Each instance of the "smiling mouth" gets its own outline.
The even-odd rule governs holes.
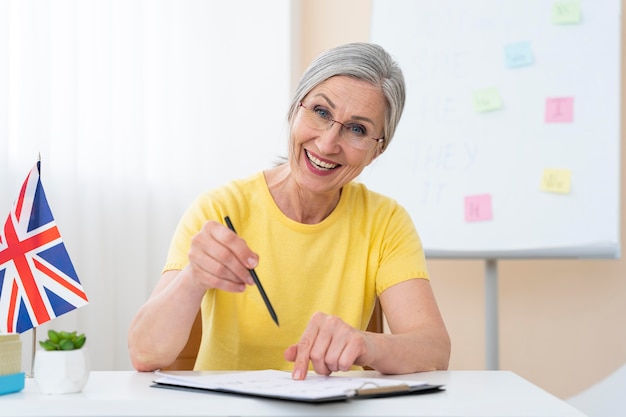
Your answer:
[[[333,164],[326,162],[320,160],[314,157],[305,149],[305,154],[310,163],[316,168],[323,171],[329,171],[334,169],[340,166],[340,164]]]

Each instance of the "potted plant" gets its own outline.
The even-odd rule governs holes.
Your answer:
[[[84,346],[86,339],[85,335],[72,332],[48,330],[48,339],[38,342],[42,348],[36,351],[33,373],[35,381],[43,393],[50,394],[59,394],[80,392],[86,384],[89,374],[89,362],[87,354],[87,350]]]

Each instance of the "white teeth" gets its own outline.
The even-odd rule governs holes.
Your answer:
[[[330,170],[335,168],[339,165],[337,164],[332,164],[325,162],[313,157],[309,152],[305,150],[305,152],[309,160],[318,168],[322,170]]]

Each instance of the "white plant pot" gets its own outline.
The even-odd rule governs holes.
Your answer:
[[[90,369],[87,349],[84,347],[80,349],[64,351],[56,351],[36,350],[33,373],[34,379],[41,392],[47,394],[63,394],[80,392],[86,384],[89,376]]]

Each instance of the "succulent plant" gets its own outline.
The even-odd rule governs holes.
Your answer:
[[[73,350],[80,349],[85,344],[86,338],[84,334],[78,335],[76,331],[72,332],[61,331],[59,332],[52,330],[48,330],[48,339],[43,341],[39,341],[40,346],[47,350]]]

